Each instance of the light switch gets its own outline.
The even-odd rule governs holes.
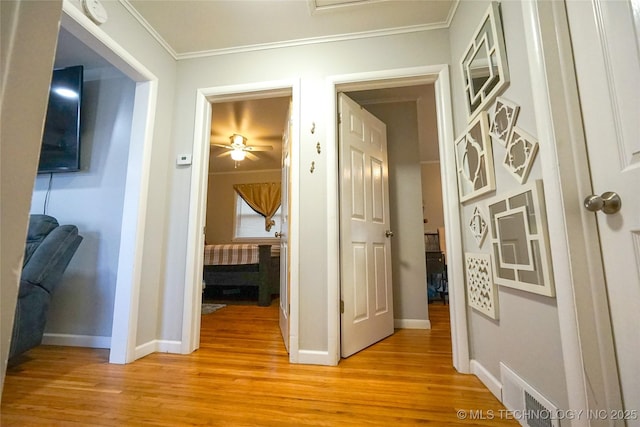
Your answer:
[[[191,165],[192,161],[192,155],[190,154],[182,154],[178,156],[176,161],[177,165]]]

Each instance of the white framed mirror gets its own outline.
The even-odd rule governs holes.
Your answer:
[[[537,180],[519,187],[515,191],[497,196],[488,202],[490,231],[488,235],[492,251],[494,283],[500,285],[551,297],[555,297],[555,288],[553,280],[551,257],[547,228],[542,180]]]
[[[481,111],[486,108],[505,87],[509,81],[509,76],[502,25],[498,2],[492,2],[483,17],[461,61],[462,73],[464,81],[465,99],[469,123]]]

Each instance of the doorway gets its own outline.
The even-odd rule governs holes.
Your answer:
[[[405,70],[390,70],[385,72],[335,76],[329,79],[335,94],[339,92],[351,92],[365,90],[398,88],[426,84],[434,84],[438,129],[438,148],[442,161],[442,186],[444,197],[444,220],[446,229],[451,231],[447,239],[447,249],[449,261],[450,311],[453,359],[453,365],[460,372],[469,372],[469,361],[466,322],[466,311],[461,257],[462,259],[459,211],[455,208],[458,204],[457,185],[455,177],[455,155],[450,144],[445,143],[453,140],[450,108],[448,72],[446,66],[436,66],[434,67],[422,67]],[[335,296],[336,303],[335,307],[330,307],[329,319],[331,331],[335,331],[335,336],[331,337],[330,344],[335,343],[330,349],[338,361],[340,350],[339,342],[340,336],[340,296],[339,284],[329,291]],[[329,273],[339,282],[339,263],[337,259],[329,265],[334,268]],[[328,231],[338,236],[338,225],[335,223],[335,228]],[[426,303],[426,283],[421,292]],[[335,116],[335,104],[329,117]],[[335,176],[336,182],[339,172],[336,165]],[[336,242],[336,254],[340,248]],[[338,123],[334,123],[336,130]]]
[[[189,231],[185,282],[189,285],[186,287],[183,324],[182,353],[190,353],[199,347],[200,319],[202,295],[203,251],[196,249],[204,247],[205,239],[205,225],[207,221],[207,192],[209,180],[209,171],[210,155],[214,155],[210,147],[212,137],[216,129],[212,129],[212,107],[217,104],[228,103],[233,113],[234,105],[237,111],[241,103],[251,100],[265,100],[277,98],[291,99],[291,116],[294,130],[290,137],[291,175],[297,170],[298,143],[297,118],[299,110],[299,83],[294,81],[287,82],[265,82],[255,85],[243,85],[212,88],[199,91],[197,99],[196,114],[198,121],[196,125],[192,172],[192,193],[190,211],[196,214],[189,220]],[[294,222],[289,227],[288,245],[290,249],[289,255],[290,298],[295,298],[297,291],[297,249],[298,233]],[[289,201],[292,218],[298,218],[293,213],[297,213],[297,181],[291,180],[287,193],[292,195]],[[290,311],[291,325],[290,336],[297,332],[296,325],[297,308],[293,299]],[[297,346],[290,344],[290,357],[297,355]],[[242,120],[239,115],[236,119],[239,124]]]
[[[211,303],[226,304],[265,304],[271,302],[271,295],[266,295],[259,301],[258,286],[246,285],[255,282],[244,275],[251,270],[248,245],[271,245],[272,257],[277,259],[279,252],[280,238],[275,236],[282,226],[282,209],[278,207],[271,219],[272,223],[266,231],[264,216],[254,210],[257,206],[250,206],[235,188],[242,186],[255,189],[259,185],[270,184],[269,189],[287,188],[281,185],[282,171],[282,144],[290,101],[290,96],[234,100],[212,103],[211,144],[208,169],[207,200],[205,231],[204,299]],[[273,259],[270,293],[276,294],[277,263]],[[243,252],[223,252],[221,245],[233,245],[234,250]],[[287,194],[280,190],[281,200]]]
[[[128,155],[124,158],[126,174],[120,211],[123,218],[116,230],[120,232],[117,262],[113,274],[116,278],[111,302],[113,308],[112,313],[119,313],[119,316],[112,316],[111,323],[101,326],[101,330],[111,330],[111,337],[105,336],[70,335],[59,337],[53,337],[59,344],[94,347],[110,347],[109,362],[119,364],[131,362],[144,355],[136,353],[136,344],[138,309],[138,299],[141,281],[140,275],[144,234],[141,230],[145,222],[152,140],[152,130],[155,113],[155,101],[157,93],[157,77],[138,62],[124,49],[96,27],[84,25],[85,16],[74,7],[65,3],[60,22],[60,29],[68,41],[73,39],[83,44],[82,50],[99,63],[118,64],[114,66],[121,74],[134,83],[133,94],[133,103],[130,134],[125,136],[129,138]]]

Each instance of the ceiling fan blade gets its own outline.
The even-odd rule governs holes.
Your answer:
[[[254,139],[267,142],[272,142],[277,143],[282,141],[283,135],[270,135],[268,136],[258,136]]]
[[[211,146],[223,148],[230,149],[234,149],[228,144],[222,144],[212,143]]]
[[[272,146],[268,146],[264,145],[266,146],[247,146],[245,147],[245,151],[250,151],[254,152],[263,151],[269,151],[273,150],[273,147]]]
[[[253,154],[250,152],[245,152],[246,158],[250,159],[251,160],[257,160],[260,158],[254,154]]]
[[[229,156],[231,155],[231,151],[228,151],[221,153],[216,156],[217,157],[222,157]]]

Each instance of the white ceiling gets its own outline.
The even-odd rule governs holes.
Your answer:
[[[404,32],[448,27],[458,0],[121,0],[130,10],[159,40],[175,57],[242,49],[266,48],[271,46],[322,42],[339,38],[350,38],[380,33]]]

